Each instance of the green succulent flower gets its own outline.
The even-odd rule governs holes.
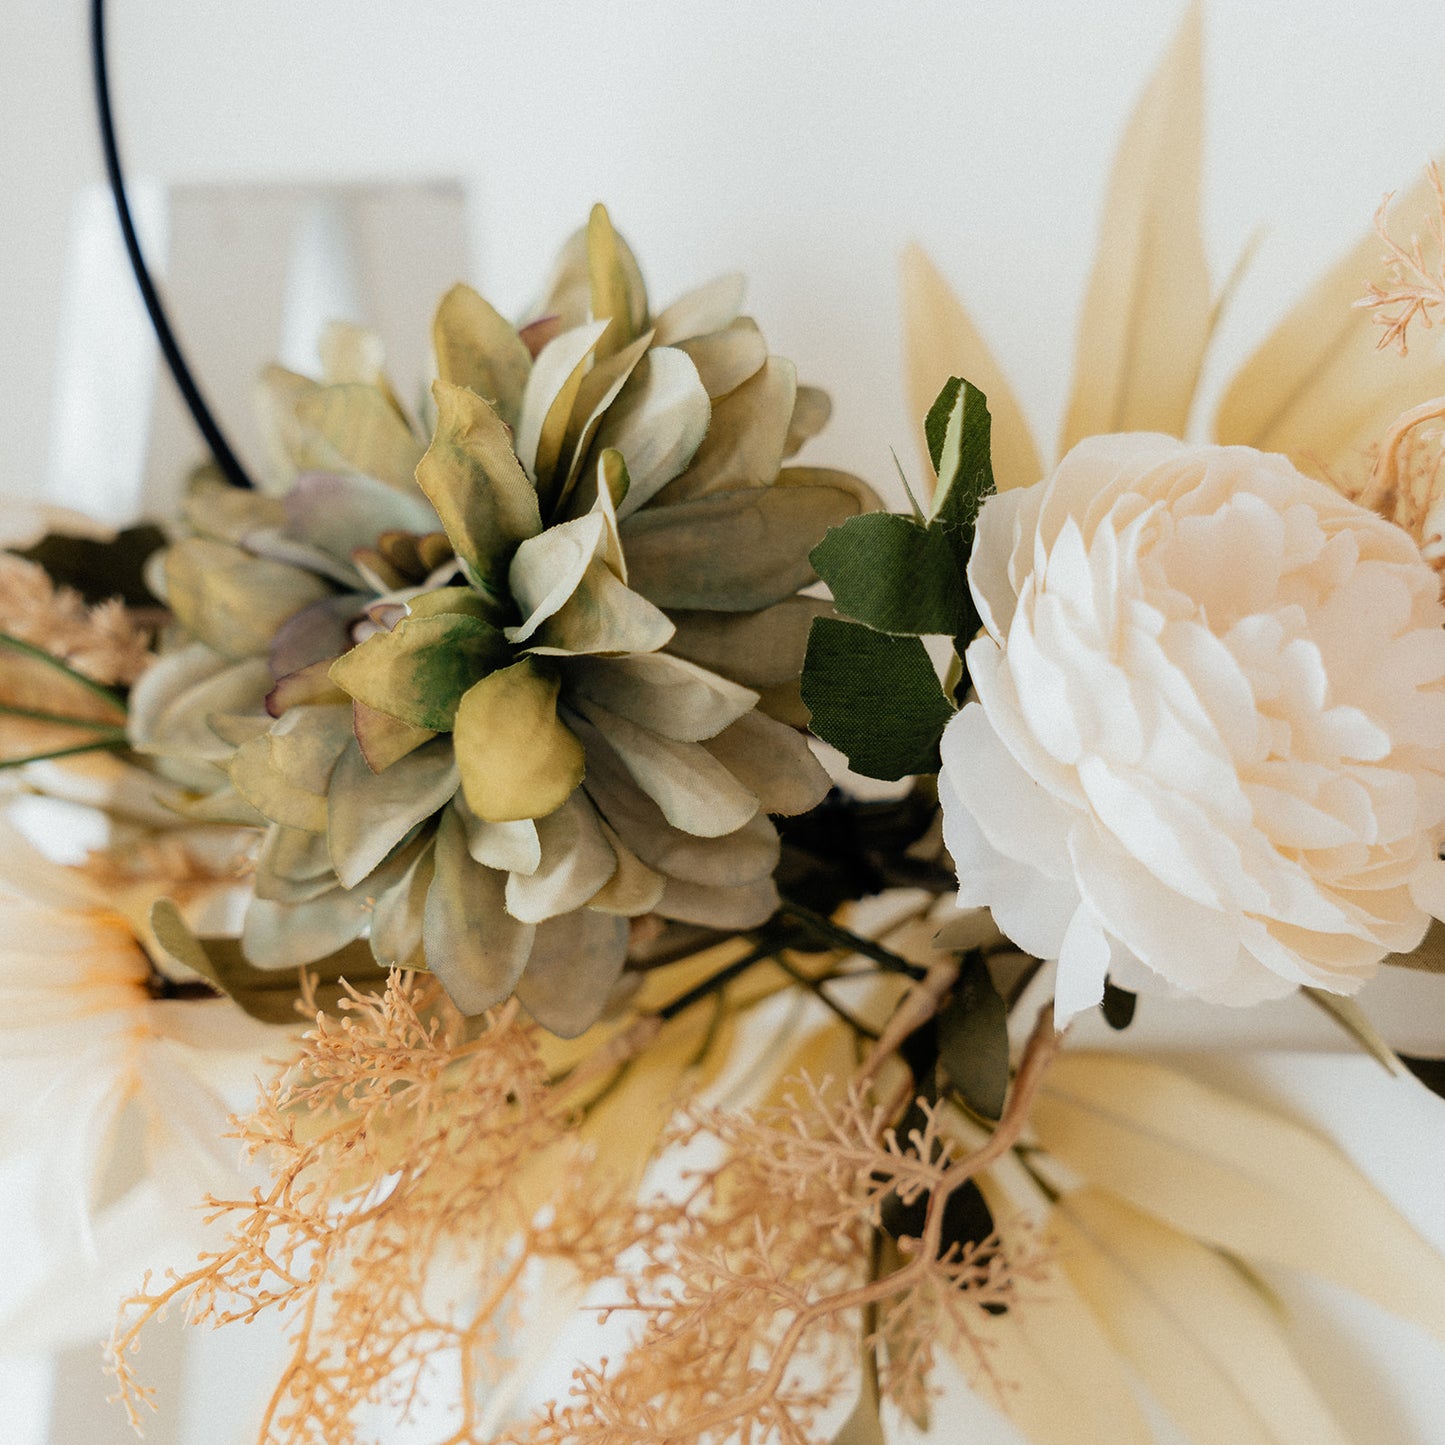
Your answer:
[[[514,993],[544,1026],[572,1035],[598,1018],[619,983],[633,918],[646,915],[736,930],[759,924],[776,908],[777,835],[768,815],[802,812],[819,802],[829,783],[803,737],[797,683],[810,622],[829,606],[801,593],[815,578],[807,554],[828,528],[877,503],[848,473],[783,464],[827,420],[827,399],[803,386],[741,311],[741,280],[723,277],[652,316],[634,259],[600,207],[564,251],[544,302],[519,330],[464,285],[444,297],[433,325],[437,367],[427,441],[395,400],[371,338],[346,327],[327,333],[322,383],[273,369],[262,391],[279,474],[272,495],[241,495],[203,484],[187,502],[190,535],[166,551],[159,578],[182,634],[133,699],[133,740],[194,789],[197,814],[265,825],[241,946],[258,967],[297,967],[366,936],[378,961],[431,969],[462,1009],[477,1013]]]

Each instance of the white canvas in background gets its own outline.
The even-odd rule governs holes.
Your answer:
[[[903,406],[895,257],[908,238],[923,241],[982,325],[1041,437],[1055,435],[1072,363],[1073,330],[1121,123],[1183,12],[1176,0],[713,0],[559,0],[433,0],[422,8],[362,0],[258,0],[226,7],[134,0],[111,6],[114,90],[127,165],[156,190],[458,180],[468,188],[470,279],[507,310],[527,301],[561,238],[604,198],[662,299],[722,269],[750,274],[750,305],[774,347],[834,395],[835,417],[814,455],[886,482],[892,447],[910,464],[914,427]],[[1206,239],[1217,279],[1261,226],[1264,241],[1221,327],[1206,378],[1205,402],[1298,293],[1366,228],[1382,191],[1407,184],[1445,144],[1445,9],[1435,0],[1217,0],[1206,7]],[[0,0],[0,492],[23,495],[105,474],[107,503],[156,485],[128,428],[64,427],[67,288],[76,278],[76,213],[99,175],[80,0]],[[1419,1144],[1439,1137],[1442,1105],[1382,1077],[1366,1059],[1261,1057],[1209,1064],[1223,1081],[1260,1088],[1336,1136],[1432,1238],[1445,1247],[1445,1151]],[[1306,1354],[1359,1445],[1445,1445],[1442,1360],[1415,1333],[1338,1298],[1304,1299]],[[171,1445],[239,1445],[248,1439],[265,1339],[232,1348],[224,1335],[151,1360],[182,1406],[150,1436]],[[86,1351],[52,1362],[5,1361],[0,1380],[7,1436],[29,1445],[106,1445],[129,1438]],[[950,1414],[978,1445],[1017,1439],[982,1407],[978,1423]],[[1428,1034],[1445,1011],[1412,995],[1399,1012]],[[207,286],[201,247],[181,288],[196,306]],[[201,453],[178,426],[176,474]],[[178,291],[175,321],[184,341],[196,318]],[[400,247],[392,287],[414,280]],[[53,1369],[59,1408],[42,1422]]]

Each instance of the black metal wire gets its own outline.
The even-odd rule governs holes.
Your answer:
[[[135,279],[163,356],[184,401],[223,475],[233,486],[249,488],[254,485],[232,449],[207,404],[184,357],[146,263],[133,222],[118,151],[108,81],[104,27],[104,0],[92,0],[90,29],[94,89],[107,176],[117,212],[119,224]]]

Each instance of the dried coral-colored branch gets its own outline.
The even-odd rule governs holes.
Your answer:
[[[1437,166],[1432,162],[1427,171],[1437,204],[1437,214],[1432,220],[1431,228],[1436,256],[1433,266],[1426,258],[1420,237],[1412,236],[1408,247],[1395,241],[1388,228],[1387,211],[1392,195],[1386,195],[1375,215],[1375,228],[1385,248],[1384,263],[1388,284],[1371,283],[1356,305],[1371,309],[1381,329],[1379,348],[1395,345],[1403,356],[1408,350],[1408,331],[1414,323],[1427,330],[1445,316],[1445,192]]]

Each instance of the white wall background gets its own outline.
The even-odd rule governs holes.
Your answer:
[[[1112,153],[1124,118],[1183,11],[1179,0],[515,0],[303,0],[200,5],[179,0],[119,0],[110,9],[113,86],[128,170],[160,186],[456,180],[466,185],[471,278],[506,311],[526,302],[561,239],[600,197],[636,246],[657,298],[728,268],[751,274],[751,308],[776,348],[835,396],[835,419],[815,455],[886,479],[891,446],[909,458],[913,427],[903,408],[895,259],[906,239],[922,239],[980,320],[1041,434],[1052,436],[1064,403],[1075,321]],[[1406,184],[1445,143],[1445,7],[1436,0],[1212,0],[1207,9],[1206,237],[1218,277],[1261,225],[1267,237],[1218,338],[1211,377],[1230,372],[1299,290],[1366,227],[1383,190]],[[63,315],[75,304],[74,214],[101,171],[88,84],[84,5],[77,0],[0,0],[0,494],[40,493],[64,454],[110,479],[141,464],[102,428],[81,446],[73,377],[57,371]],[[1445,1445],[1440,1357],[1379,1317],[1341,1313],[1338,1300],[1306,1299],[1318,1312],[1306,1345],[1361,1445]],[[1361,1059],[1245,1067],[1295,1107],[1332,1127],[1444,1246],[1445,1149],[1410,1159],[1396,1130],[1403,1095]],[[90,1353],[52,1364],[0,1364],[0,1435],[22,1445],[94,1445],[126,1438],[116,1419],[96,1415]],[[243,1362],[225,1340],[187,1357],[191,1411],[152,1437],[192,1445],[240,1445],[251,1382],[225,1386]],[[176,327],[202,350],[228,312],[242,324],[245,297],[208,297],[202,251],[177,278]],[[182,430],[174,432],[176,470],[199,454]],[[1373,1369],[1383,1380],[1371,1398],[1353,1389]],[[1422,1127],[1434,1103],[1409,1096]],[[52,1368],[62,1383],[48,1414]],[[245,404],[227,388],[222,410]]]

